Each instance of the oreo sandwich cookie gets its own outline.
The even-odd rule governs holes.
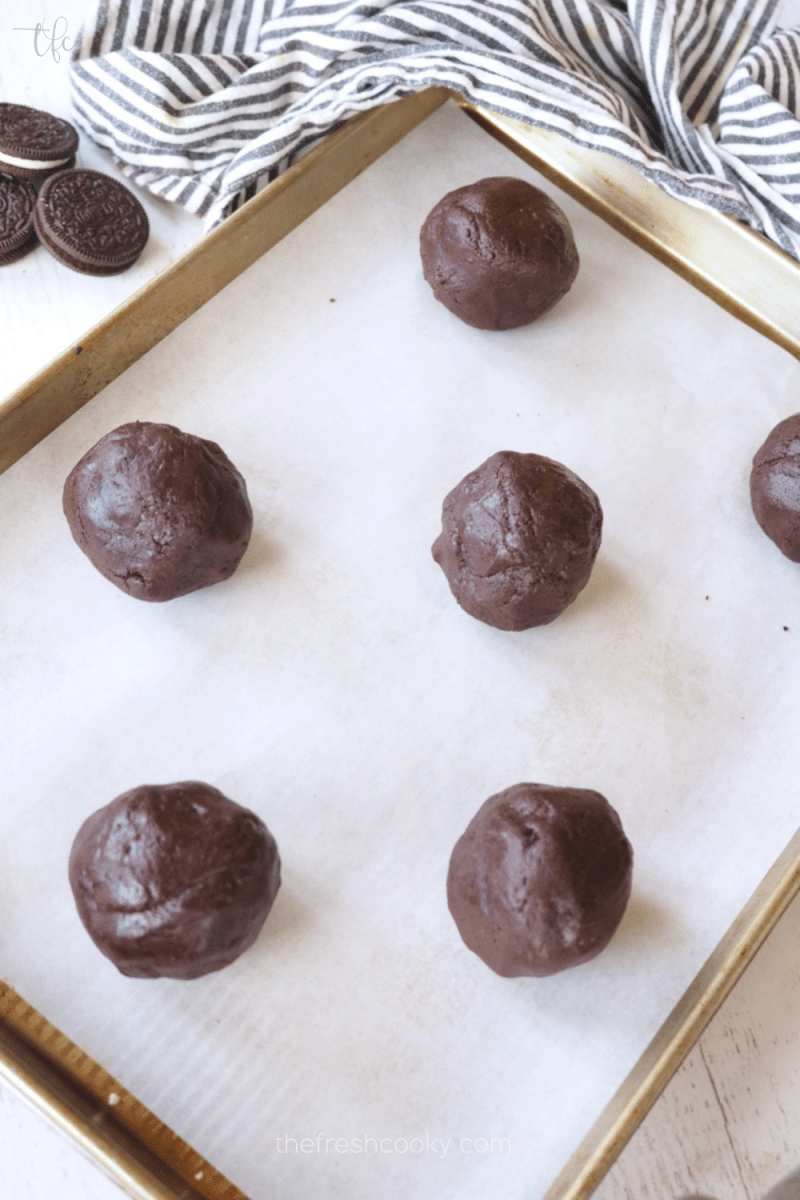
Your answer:
[[[103,172],[81,169],[60,171],[46,180],[39,193],[34,212],[35,229],[42,243],[60,261],[78,272],[102,276],[118,274],[133,266],[149,239],[149,222],[143,206],[128,188]]]
[[[34,209],[36,201],[36,191],[29,181],[11,175],[0,171],[0,266],[7,265],[26,255],[37,243],[34,227]]]
[[[44,180],[55,172],[74,166],[75,154],[78,144],[78,133],[70,123],[51,114],[22,105],[3,102],[0,106],[0,170],[35,182]]]

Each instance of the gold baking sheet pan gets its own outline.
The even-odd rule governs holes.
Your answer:
[[[433,89],[372,111],[346,124],[180,257],[0,404],[0,472],[8,467],[212,297],[446,100],[447,91]]]
[[[108,383],[373,160],[446,98],[440,93],[391,106],[345,127],[259,196],[98,327],[74,349],[9,400],[0,417],[6,467]],[[242,1195],[8,988],[2,998],[4,1074],[71,1132],[131,1194],[143,1197]],[[724,291],[725,262],[696,262],[683,242],[678,252],[668,244],[678,218],[666,196],[645,186],[614,210],[609,171],[580,165],[581,155],[565,145],[550,146],[551,139],[473,112],[469,114],[593,210],[699,286],[707,294],[796,355],[797,347],[790,319],[782,318],[779,304],[758,306],[760,271],[774,268],[772,279],[796,279],[797,267],[762,240],[724,219],[692,212],[691,228],[713,230],[741,266],[735,287]],[[665,1025],[618,1096],[547,1197],[589,1196],[757,949],[797,889],[799,848],[793,841]],[[647,217],[648,194],[654,207]],[[109,1096],[121,1097],[109,1106]]]
[[[247,1200],[244,1194],[154,1116],[115,1080],[5,984],[0,984],[0,1075],[67,1133],[130,1195],[140,1200]],[[799,830],[764,878],[631,1072],[546,1194],[543,1200],[588,1200],[632,1138],[655,1103],[800,890],[800,834]]]
[[[263,254],[448,98],[446,89],[432,89],[372,111],[347,123],[229,218],[0,404],[0,471],[11,464]],[[664,194],[621,160],[576,146],[560,136],[475,107],[453,96],[470,117],[558,186],[743,321],[800,358],[800,267],[780,249],[732,218],[688,206]]]
[[[462,106],[472,118],[550,180],[727,310],[794,355],[800,357],[800,310],[797,301],[800,284],[800,265],[768,240],[731,217],[691,207],[663,193],[621,159],[577,146],[550,131],[528,127],[518,121],[466,105]]]
[[[128,1195],[141,1200],[247,1200],[242,1193],[136,1100],[127,1090],[62,1034],[6,984],[0,982],[0,1075],[73,1139]]]
[[[546,1194],[544,1200],[585,1200],[592,1195],[637,1131],[643,1121],[754,958],[800,890],[800,834],[799,830],[764,878],[642,1056],[638,1063]]]

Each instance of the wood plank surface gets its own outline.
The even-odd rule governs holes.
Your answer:
[[[799,1162],[800,1153],[800,897],[793,902],[595,1193],[594,1200],[671,1200],[697,1194],[724,1200],[758,1200]]]

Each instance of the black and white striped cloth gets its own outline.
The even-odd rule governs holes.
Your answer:
[[[777,0],[579,0],[95,0],[72,53],[71,76],[76,120],[99,143],[110,150],[130,179],[215,223],[343,120],[369,108],[435,85],[451,88],[475,104],[557,132],[578,143],[622,156],[672,196],[738,216],[800,259],[800,32],[777,29]]]

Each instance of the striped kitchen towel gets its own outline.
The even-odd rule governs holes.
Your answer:
[[[343,120],[369,108],[432,86],[449,87],[474,104],[562,134],[577,143],[621,156],[667,192],[698,206],[714,208],[742,219],[800,259],[800,32],[777,29],[777,0],[580,0],[96,0],[73,50],[71,77],[76,120],[96,141],[110,150],[127,177],[202,216],[210,227]]]

